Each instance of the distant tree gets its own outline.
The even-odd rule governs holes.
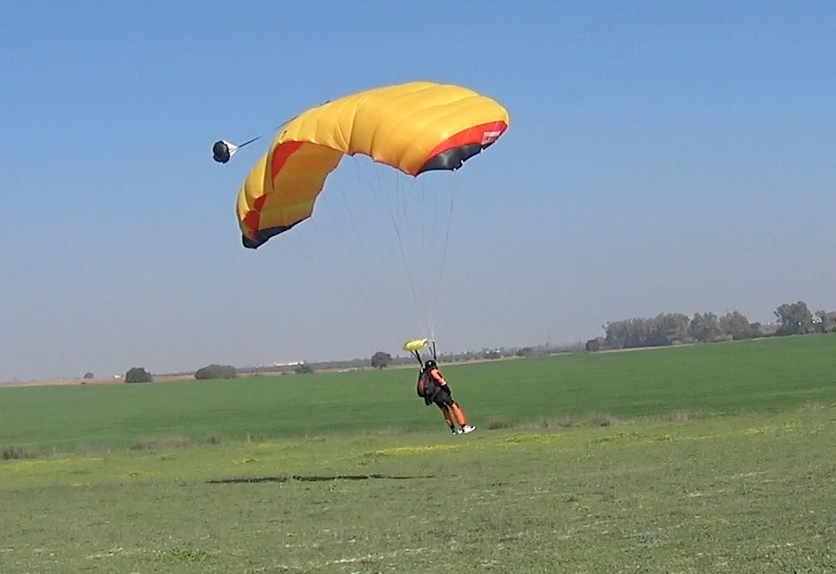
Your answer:
[[[695,313],[690,322],[688,329],[690,337],[699,342],[707,343],[715,341],[722,333],[718,317],[713,313],[710,312],[705,314]]]
[[[688,334],[689,320],[688,316],[680,313],[664,313],[659,315],[650,321],[650,330],[647,344],[651,346],[663,346],[686,342],[688,339]]]
[[[609,322],[604,326],[605,334],[605,340],[610,347],[614,349],[619,349],[623,348],[626,341],[626,336],[625,321],[612,321],[614,322]]]
[[[314,370],[311,366],[306,363],[301,363],[294,368],[295,373],[300,374],[309,374],[314,372]]]
[[[194,375],[196,380],[209,380],[232,379],[237,377],[237,369],[233,366],[227,365],[211,364],[196,371]]]
[[[781,336],[810,333],[814,330],[813,323],[813,315],[809,310],[805,302],[801,301],[791,304],[783,304],[778,307],[774,313],[781,325],[776,333]]]
[[[585,345],[586,350],[590,352],[596,352],[600,350],[601,346],[600,338],[595,338],[587,341]]]
[[[662,313],[651,319],[641,318],[636,318],[620,321],[609,322],[605,327],[606,336],[605,341],[608,346],[614,349],[646,347],[651,346],[664,346],[679,343],[683,343],[689,340],[688,330],[689,320],[686,315],[679,313]]]
[[[124,379],[125,383],[143,383],[152,382],[153,378],[151,374],[141,367],[133,367],[126,372]]]
[[[836,312],[828,312],[821,310],[816,312],[817,320],[815,324],[815,328],[817,332],[825,333],[836,332]]]
[[[371,358],[371,367],[375,368],[382,369],[386,367],[391,363],[392,359],[391,355],[389,353],[378,351]]]
[[[633,318],[626,321],[626,339],[624,345],[625,348],[635,348],[647,346],[647,342],[649,338],[650,330],[649,320],[645,318]]]
[[[86,372],[83,377],[85,379],[93,379],[94,377],[94,373],[90,372]]]
[[[755,338],[755,330],[753,326],[743,314],[737,311],[725,315],[719,319],[719,324],[721,332],[725,335],[729,336],[734,340],[742,340]]]

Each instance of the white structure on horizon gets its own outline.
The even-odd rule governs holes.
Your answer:
[[[303,360],[297,360],[299,361],[281,362],[276,362],[272,363],[272,367],[291,367],[303,365],[307,362]]]

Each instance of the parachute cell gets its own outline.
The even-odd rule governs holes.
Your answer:
[[[509,113],[495,101],[463,87],[425,82],[414,82],[370,90],[332,101],[304,112],[286,124],[274,140],[269,150],[256,164],[246,179],[238,196],[237,211],[244,247],[257,248],[273,236],[283,232],[311,216],[315,202],[330,172],[337,167],[343,155],[363,154],[413,177],[430,170],[456,170],[466,160],[494,143],[508,127]]]

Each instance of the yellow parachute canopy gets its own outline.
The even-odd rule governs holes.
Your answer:
[[[405,343],[402,350],[413,352],[428,347],[432,340],[426,338],[411,340]]]
[[[414,82],[370,90],[341,98],[304,112],[286,124],[274,140],[268,152],[259,160],[246,179],[238,197],[237,211],[244,247],[257,248],[273,236],[283,232],[311,216],[315,201],[329,173],[336,168],[344,154],[363,154],[412,176],[431,170],[456,170],[467,159],[494,143],[508,127],[509,113],[495,101],[463,87],[425,82]]]

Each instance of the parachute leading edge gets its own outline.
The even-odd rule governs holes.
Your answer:
[[[494,143],[509,126],[509,114],[500,104],[467,88],[426,82],[414,82],[374,89],[338,99],[306,111],[287,123],[274,140],[267,154],[258,161],[246,179],[238,196],[237,213],[244,247],[257,248],[273,236],[283,232],[311,216],[317,196],[321,191],[327,177],[338,165],[344,155],[362,154],[413,177],[430,170],[457,170],[468,159]],[[226,162],[237,148],[223,140],[224,148],[212,151],[216,161]]]

